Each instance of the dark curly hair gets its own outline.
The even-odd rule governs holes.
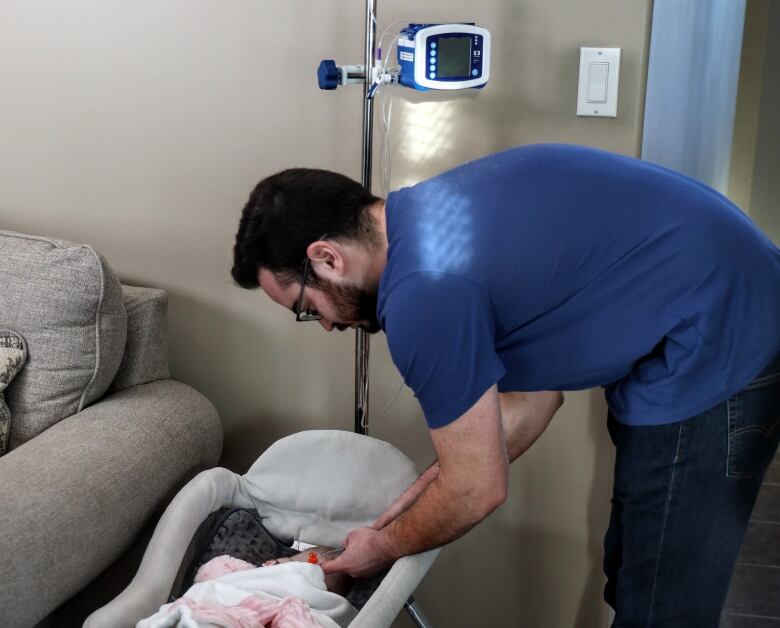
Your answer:
[[[350,239],[370,244],[375,242],[376,235],[367,208],[380,200],[355,181],[343,175],[326,170],[295,168],[282,171],[259,182],[251,194],[243,210],[234,246],[234,261],[231,273],[235,282],[245,289],[257,288],[259,284],[257,275],[261,267],[273,271],[282,282],[289,283],[299,279],[309,244],[326,234],[329,239]],[[312,272],[309,276],[312,284],[316,284],[316,276]]]

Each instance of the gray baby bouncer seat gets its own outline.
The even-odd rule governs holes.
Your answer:
[[[237,514],[255,524],[249,513],[262,523],[262,531],[284,549],[296,540],[315,545],[338,547],[351,530],[371,524],[418,476],[412,462],[392,445],[370,437],[337,430],[316,430],[298,433],[279,440],[266,450],[243,477],[221,467],[201,472],[175,496],[158,523],[135,577],[119,596],[86,619],[85,628],[112,628],[131,627],[183,593],[201,556],[197,556],[204,534],[223,513],[231,514],[231,509],[247,509]],[[405,605],[418,626],[428,625],[420,612],[406,603],[436,557],[438,549],[397,560],[384,575],[368,581],[356,581],[357,596],[345,595],[357,611],[347,624],[352,628],[388,628]]]

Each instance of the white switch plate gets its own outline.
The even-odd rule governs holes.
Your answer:
[[[579,81],[577,107],[577,116],[583,116],[616,117],[617,109],[619,74],[621,48],[597,48],[581,47],[580,54]]]

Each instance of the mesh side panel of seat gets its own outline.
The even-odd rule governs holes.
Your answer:
[[[173,599],[182,595],[192,584],[199,568],[208,561],[218,556],[227,555],[257,565],[274,558],[292,556],[298,552],[271,534],[261,523],[261,518],[255,509],[235,508],[233,509],[221,509],[210,514],[199,527],[186,551],[171,593]]]
[[[231,509],[223,508],[209,514],[199,526],[194,535],[186,550],[176,576],[173,583],[169,598],[169,603],[178,598],[187,589],[182,586],[189,569],[197,555],[197,551],[202,548],[213,533],[213,529],[217,520]]]

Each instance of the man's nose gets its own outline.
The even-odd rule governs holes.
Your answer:
[[[329,332],[332,331],[333,327],[333,323],[330,322],[325,319],[320,319],[320,321],[319,321],[321,325],[325,330]]]

